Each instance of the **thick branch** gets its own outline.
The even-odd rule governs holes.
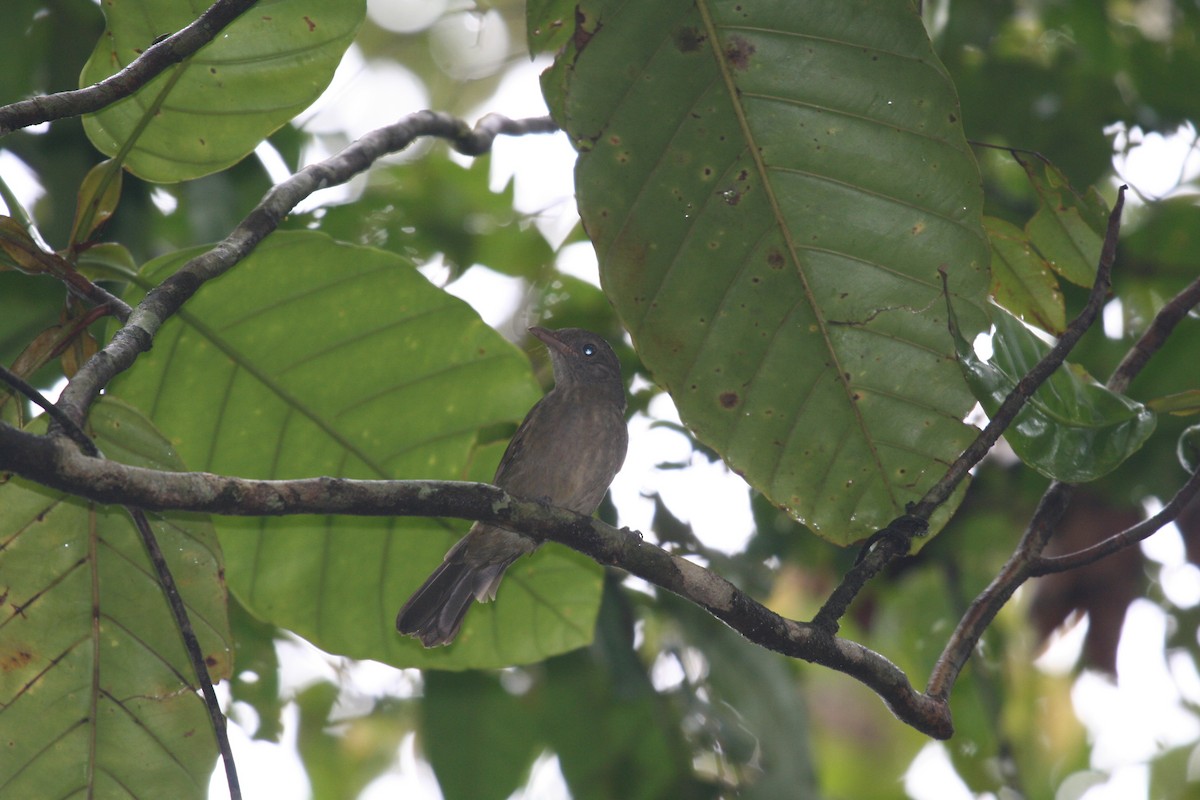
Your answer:
[[[514,120],[488,114],[472,129],[460,120],[442,113],[423,110],[387,127],[372,131],[329,159],[306,167],[271,189],[245,219],[225,239],[210,250],[187,263],[147,295],[110,342],[81,368],[61,395],[57,406],[79,424],[102,388],[115,376],[131,366],[140,354],[149,349],[158,330],[205,282],[222,274],[247,257],[262,240],[277,228],[281,220],[300,202],[319,189],[340,184],[369,168],[379,157],[402,150],[421,135],[446,139],[459,151],[473,156],[488,151],[496,135],[551,132],[558,129],[548,117]]]
[[[9,470],[44,485],[100,503],[133,505],[150,510],[185,510],[239,516],[272,516],[295,514],[453,517],[490,522],[545,540],[558,541],[606,565],[621,568],[701,606],[759,646],[847,673],[875,691],[901,720],[932,737],[948,738],[953,731],[947,704],[918,693],[901,670],[884,657],[854,642],[829,635],[811,625],[784,618],[764,607],[717,574],[645,541],[640,535],[584,516],[511,497],[500,489],[484,484],[441,481],[386,481],[322,478],[282,481],[247,480],[204,473],[170,473],[129,466],[85,455],[64,438],[29,434],[0,423],[0,470]]]
[[[48,121],[95,112],[134,93],[166,69],[185,60],[215,38],[218,33],[255,4],[256,0],[218,0],[195,21],[181,30],[148,46],[140,56],[120,71],[100,82],[86,88],[31,98],[0,107],[0,137],[18,129]]]

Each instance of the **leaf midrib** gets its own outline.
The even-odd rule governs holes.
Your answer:
[[[721,40],[718,36],[718,29],[707,0],[697,0],[696,7],[705,29],[708,43],[738,125],[766,196],[775,223],[782,237],[795,273],[800,282],[803,293],[811,309],[837,382],[844,394],[845,406],[851,413],[868,451],[876,472],[886,490],[893,506],[899,503],[892,485],[886,479],[886,472],[865,420],[852,398],[852,391],[837,352],[833,345],[827,323],[798,256],[798,247],[792,236],[770,178],[770,171],[764,161],[740,98],[738,87],[721,52]]]

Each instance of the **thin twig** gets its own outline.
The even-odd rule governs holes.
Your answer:
[[[319,189],[340,184],[369,168],[379,157],[405,149],[418,137],[429,136],[446,139],[457,151],[474,156],[487,151],[497,135],[516,135],[553,132],[558,129],[549,117],[514,120],[492,114],[481,119],[473,129],[464,122],[441,112],[423,111],[411,115],[394,124],[370,132],[329,159],[308,166],[271,189],[243,221],[221,243],[187,263],[157,287],[151,290],[108,344],[81,368],[61,395],[58,406],[73,419],[81,422],[92,402],[111,379],[132,365],[138,356],[149,349],[159,328],[207,281],[222,274],[247,257],[262,240],[277,228],[281,220],[300,202]]]
[[[1200,278],[1197,278],[1161,308],[1143,334],[1127,353],[1105,384],[1115,392],[1124,393],[1137,375],[1154,354],[1161,348],[1175,328],[1200,302]]]
[[[71,419],[59,409],[37,389],[2,365],[0,365],[0,379],[45,411],[82,450],[86,454],[93,457],[99,457],[100,453],[93,440]]]
[[[131,517],[157,573],[158,579],[178,629],[201,690],[224,765],[231,800],[241,800],[240,786],[227,732],[226,719],[220,708],[198,640],[195,634],[186,608],[165,558],[143,510],[133,506],[126,506],[126,510]]]
[[[1030,577],[1029,570],[1031,564],[1044,548],[1075,493],[1075,486],[1054,481],[1044,494],[1020,542],[998,574],[972,602],[949,638],[932,671],[926,690],[928,696],[947,700],[959,675],[984,632],[1019,587]]]
[[[951,466],[941,480],[930,489],[921,500],[908,510],[908,514],[926,519],[949,497],[969,472],[991,449],[1040,385],[1056,371],[1098,317],[1111,288],[1111,271],[1115,258],[1126,188],[1123,184],[1118,190],[1116,201],[1110,214],[1095,279],[1085,305],[1042,359],[1021,378],[973,442]]]
[[[1175,519],[1200,488],[1195,471],[1191,477],[1169,502],[1156,514],[1140,523],[1082,550],[1054,557],[1040,557],[1028,567],[1032,577],[1084,566],[1141,541]],[[1153,356],[1165,343],[1175,328],[1200,301],[1200,278],[1187,286],[1161,308],[1143,334],[1130,349],[1106,382],[1106,386],[1113,391],[1123,393]]]
[[[174,580],[142,509],[126,504],[126,509],[139,533],[158,574],[159,580],[199,682],[225,768],[232,800],[240,800],[241,794],[227,734],[225,719],[214,691],[198,642]],[[92,438],[34,387],[0,364],[0,378],[44,410],[54,421],[79,447],[86,456],[102,462],[104,457]]]
[[[1192,499],[1200,492],[1200,468],[1192,473],[1188,480],[1159,512],[1140,522],[1089,547],[1067,554],[1052,557],[1040,556],[1030,562],[1027,570],[1029,577],[1036,577],[1086,566],[1144,540],[1167,524],[1175,520]]]
[[[991,621],[1020,585],[1031,577],[1085,565],[1138,542],[1174,519],[1200,488],[1194,474],[1158,514],[1089,548],[1054,558],[1043,557],[1042,553],[1075,494],[1075,486],[1054,481],[1045,492],[1020,542],[1001,571],[975,599],[949,639],[932,673],[926,692],[932,697],[947,698],[968,658]],[[1132,346],[1108,380],[1107,386],[1114,391],[1124,392],[1179,323],[1200,301],[1200,283],[1199,279],[1186,287],[1162,308],[1137,342]]]
[[[0,107],[0,137],[18,129],[45,122],[94,112],[133,94],[170,66],[182,62],[215,38],[218,33],[255,4],[256,0],[218,0],[189,25],[177,32],[148,46],[140,56],[115,74],[89,87],[31,98]]]

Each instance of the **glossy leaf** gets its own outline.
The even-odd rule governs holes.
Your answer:
[[[984,330],[989,251],[981,223],[980,175],[962,133],[956,95],[910,2],[624,3],[597,1],[579,4],[574,39],[542,82],[551,108],[580,151],[576,175],[581,214],[599,255],[602,282],[654,378],[670,392],[685,423],[753,485],[827,539],[846,544],[874,532],[923,494],[973,436],[961,421],[973,402],[954,361],[937,272],[943,266],[968,330]]]
[[[1047,264],[1030,244],[1024,232],[1007,222],[993,218],[985,218],[984,222],[992,247],[992,259],[993,297],[999,305],[1015,315],[1051,333],[1061,333],[1066,324],[1064,302],[1057,280]]]
[[[76,265],[80,273],[91,280],[110,280],[119,279],[124,281],[137,272],[137,264],[128,248],[120,244],[106,242],[87,247],[79,253]]]
[[[0,486],[0,566],[6,603],[0,619],[0,728],[4,732],[0,749],[0,796],[11,797],[118,796],[204,798],[217,755],[215,738],[178,631],[141,540],[124,509],[98,506],[14,479]],[[226,614],[220,549],[206,517],[174,513],[168,517],[150,515],[152,526],[177,582],[214,681],[229,676],[231,664],[231,641]],[[90,419],[98,444],[109,457],[134,466],[176,471],[185,468],[169,444],[134,408],[104,397],[94,406]]]
[[[288,478],[326,475],[365,478],[490,479],[504,445],[476,451],[479,430],[505,423],[513,427],[539,397],[526,357],[486,325],[466,304],[434,287],[403,258],[378,250],[339,244],[316,232],[277,232],[226,275],[208,285],[157,336],[154,349],[111,387],[116,394],[144,407],[196,469],[256,478]],[[599,571],[593,562],[561,547],[547,547],[511,567],[496,602],[473,608],[455,645],[430,651],[394,631],[395,612],[469,526],[465,523],[412,518],[298,517],[218,520],[231,588],[252,614],[299,633],[328,651],[405,666],[478,667],[533,661],[589,642],[599,598]],[[142,275],[156,284],[198,252],[192,250],[149,263]]]
[[[1112,471],[1141,447],[1155,428],[1156,418],[1144,405],[1108,390],[1074,365],[1066,364],[1055,372],[1032,396],[1005,433],[1005,438],[1022,461],[1047,477],[1072,484],[1092,481]],[[987,414],[993,414],[1016,384],[1050,349],[1012,316],[997,313],[992,341],[995,356],[989,361],[980,360],[967,340],[958,336],[958,352],[963,371]]]
[[[1188,472],[1194,472],[1200,464],[1200,425],[1194,425],[1185,429],[1179,438],[1177,444],[1176,453],[1181,467]]]
[[[85,131],[96,148],[113,157],[135,139],[122,164],[147,181],[174,182],[199,177],[229,167],[251,152],[261,141],[313,102],[323,92],[364,17],[366,0],[281,0],[256,6],[227,27],[220,36],[189,59],[166,70],[132,96],[84,118]],[[192,22],[211,4],[205,0],[124,0],[102,5],[107,25],[80,77],[80,86],[94,84],[128,65],[159,36],[175,32]]]

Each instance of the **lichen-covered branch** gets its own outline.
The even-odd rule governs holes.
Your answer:
[[[954,732],[947,703],[916,692],[906,675],[888,659],[855,642],[831,635],[812,625],[782,617],[751,598],[719,575],[645,541],[639,533],[617,529],[590,517],[513,498],[498,488],[484,484],[442,481],[390,481],[323,478],[276,481],[242,479],[208,473],[171,473],[130,466],[86,455],[64,437],[33,435],[0,423],[0,468],[52,488],[101,503],[132,505],[152,511],[185,510],[237,516],[275,516],[293,514],[454,517],[496,523],[541,539],[558,541],[606,565],[623,569],[701,606],[754,643],[780,653],[841,671],[872,688],[901,720],[932,737],[946,739]]]

